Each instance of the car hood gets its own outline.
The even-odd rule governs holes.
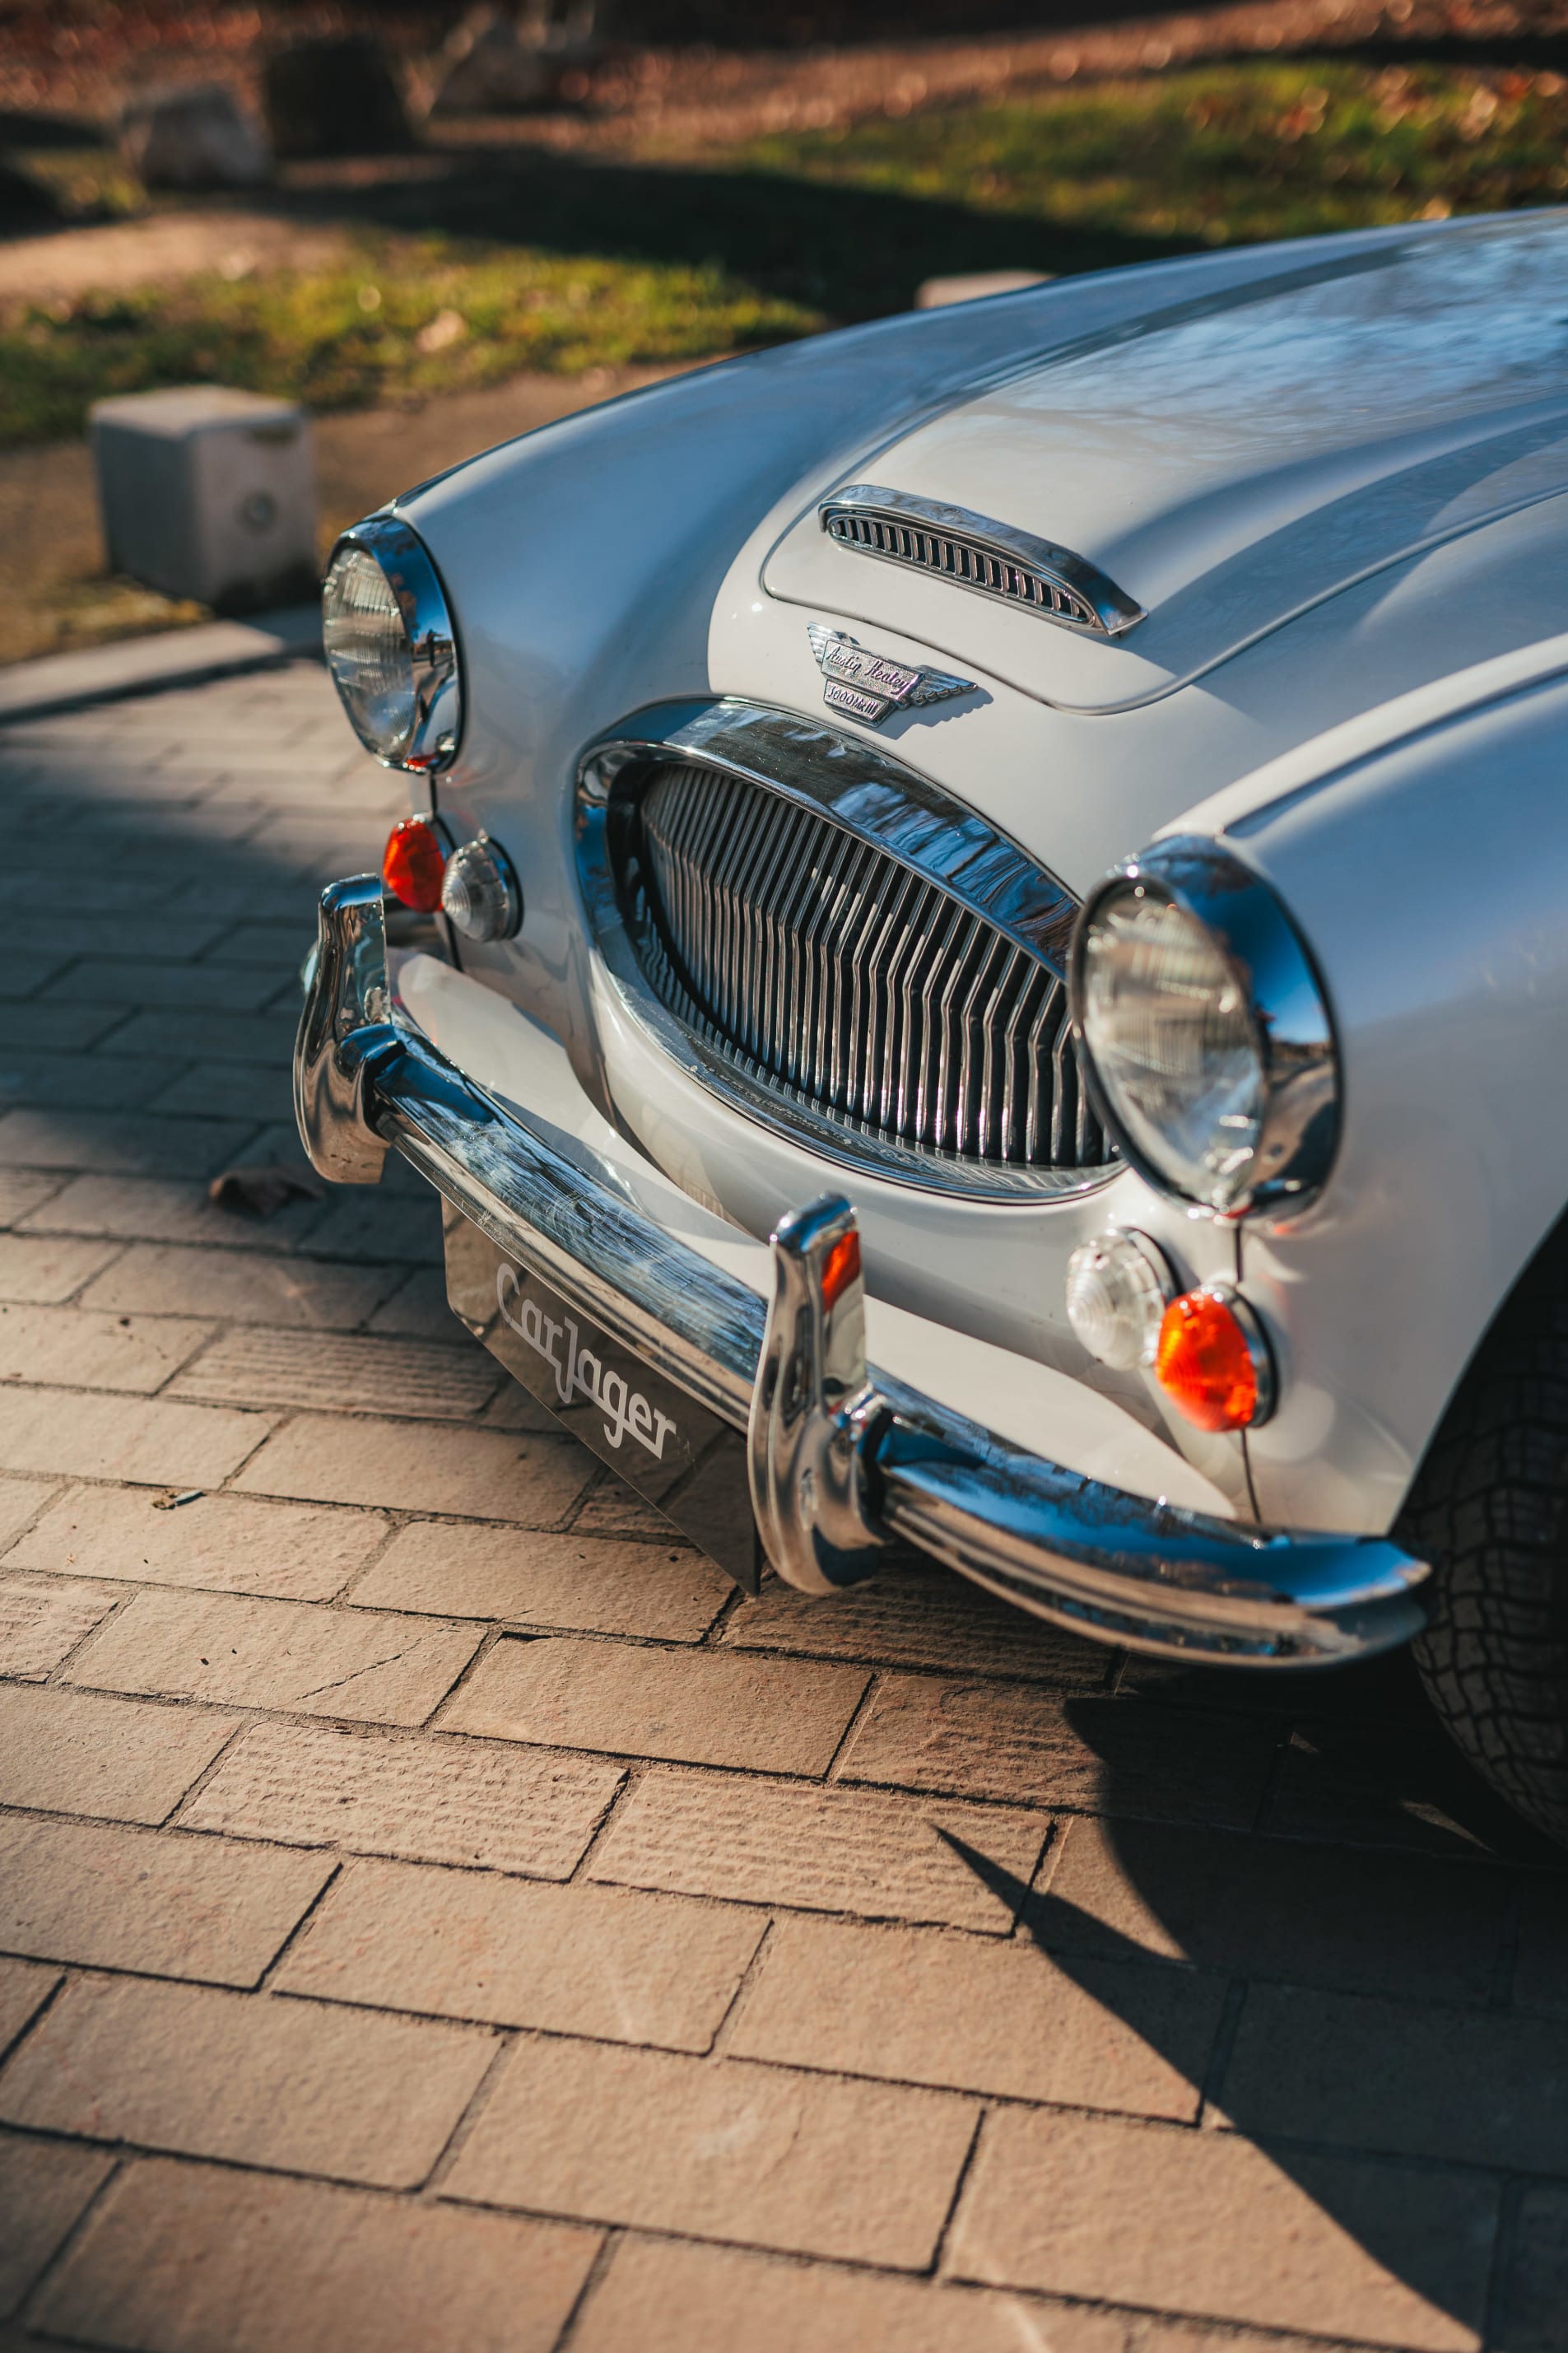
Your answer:
[[[1050,353],[990,369],[982,382],[895,438],[866,448],[790,524],[763,561],[763,586],[774,598],[900,631],[1063,709],[1102,712],[1134,707],[1173,691],[1350,585],[1568,488],[1568,216],[1554,212],[1425,232],[1313,261],[1310,246],[1282,252],[1278,273],[1162,309]],[[945,579],[872,558],[826,535],[816,511],[825,490],[862,483],[963,509],[1073,552],[1103,573],[1145,616],[1116,638],[1084,636]],[[1541,633],[1528,580],[1517,595],[1519,642]]]

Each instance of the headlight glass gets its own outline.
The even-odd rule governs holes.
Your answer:
[[[355,733],[383,764],[424,773],[445,765],[456,750],[462,714],[456,635],[435,567],[416,534],[396,517],[373,517],[346,535],[333,553],[322,591],[323,640],[328,666]]]
[[[1180,839],[1162,844],[1110,878],[1087,903],[1073,946],[1074,1011],[1089,1071],[1108,1123],[1129,1161],[1158,1188],[1226,1214],[1300,1208],[1321,1187],[1336,1149],[1340,1124],[1338,1061],[1328,1006],[1304,944],[1270,886],[1217,843]]]
[[[1249,1008],[1236,977],[1202,923],[1172,902],[1131,884],[1102,904],[1084,935],[1082,1021],[1085,1039],[1108,1101],[1143,1156],[1162,1166],[1181,1190],[1216,1207],[1226,1207],[1247,1182],[1260,1130],[1265,1072]]]
[[[342,550],[330,570],[323,591],[323,638],[327,664],[349,717],[363,744],[379,757],[394,760],[413,735],[416,716],[413,656],[398,604],[382,567],[367,550],[351,543]]]

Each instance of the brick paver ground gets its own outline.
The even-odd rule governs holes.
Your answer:
[[[321,672],[308,666],[11,728],[0,739],[5,877],[0,1111],[0,2345],[84,2344],[155,2353],[1298,2353],[1328,2344],[1433,2353],[1563,2353],[1568,2347],[1568,1877],[1487,1800],[1433,1729],[1400,1660],[1340,1678],[1230,1679],[1121,1658],[1058,1635],[933,1572],[816,1603],[775,1586],[747,1600],[511,1392],[444,1310],[435,1202],[410,1178],[250,1220],[210,1205],[205,1180],[230,1161],[293,1155],[286,1070],[315,884],[372,862],[403,789],[353,753]]]

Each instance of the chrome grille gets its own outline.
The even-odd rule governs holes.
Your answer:
[[[829,512],[825,526],[831,539],[896,562],[931,572],[1079,628],[1099,632],[1102,625],[1093,609],[1063,583],[1024,563],[1000,555],[982,544],[948,532],[912,527],[892,517],[863,512]]]
[[[884,1146],[1018,1171],[1097,1169],[1112,1157],[1086,1096],[1070,1033],[1063,985],[1047,965],[956,895],[818,812],[763,786],[696,763],[655,769],[620,839],[618,881],[629,936],[648,985],[693,1037],[762,1087]]]

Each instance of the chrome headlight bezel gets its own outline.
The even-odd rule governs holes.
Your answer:
[[[395,741],[378,743],[363,728],[328,655],[328,665],[351,724],[363,744],[384,766],[419,774],[430,774],[447,766],[456,755],[461,738],[463,702],[458,639],[441,580],[424,543],[406,522],[392,515],[374,515],[351,527],[334,544],[323,578],[323,589],[341,556],[356,548],[369,555],[380,568],[401,614],[411,664],[413,694],[409,725]]]
[[[1073,1027],[1097,1111],[1129,1164],[1155,1189],[1229,1219],[1300,1213],[1321,1194],[1336,1155],[1343,1120],[1340,1056],[1329,998],[1308,946],[1270,884],[1212,839],[1175,837],[1118,866],[1085,900],[1068,954]],[[1130,891],[1173,905],[1201,924],[1243,997],[1256,1041],[1259,1070],[1259,1124],[1247,1175],[1232,1189],[1198,1190],[1164,1166],[1133,1136],[1100,1072],[1084,1019],[1086,949],[1095,923],[1109,902]]]

